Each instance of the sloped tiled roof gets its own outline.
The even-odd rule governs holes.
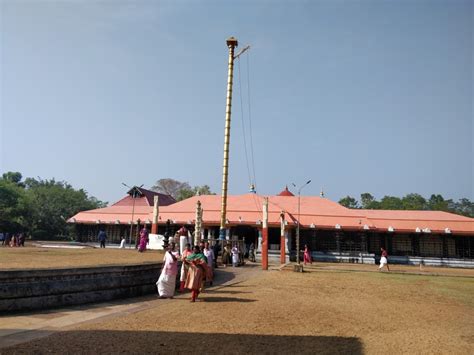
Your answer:
[[[337,203],[324,198],[313,196],[300,196],[300,224],[306,228],[313,224],[315,228],[328,229],[335,229],[337,224],[342,230],[359,230],[366,229],[386,232],[390,226],[397,232],[406,232],[413,233],[418,228],[422,230],[429,230],[434,233],[444,233],[447,227],[454,234],[474,235],[474,219],[440,211],[398,211],[349,209]],[[203,225],[220,225],[221,195],[200,195],[166,206],[160,206],[159,213],[159,224],[164,224],[168,218],[178,224],[194,223],[196,204],[199,199],[203,210]],[[257,225],[262,221],[263,196],[252,193],[228,196],[226,217],[231,225]],[[113,223],[117,220],[126,221],[131,221],[131,206],[122,206],[117,204],[106,208],[81,212],[68,221],[79,223]],[[298,196],[270,196],[268,220],[270,226],[275,227],[280,225],[280,214],[283,210],[289,226],[295,226],[298,219]],[[136,206],[134,220],[152,220],[153,206]]]

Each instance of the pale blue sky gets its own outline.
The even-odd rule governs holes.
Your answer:
[[[447,198],[473,197],[473,1],[434,1],[43,1],[1,0],[1,171],[20,171],[26,176],[63,179],[99,198],[113,203],[126,192],[121,182],[149,187],[159,178],[170,177],[196,185],[208,184],[220,194],[228,54],[224,39],[233,34],[241,45],[250,44],[250,77],[252,126],[258,193],[275,194],[287,185],[313,180],[303,193],[317,195],[322,185],[330,199],[371,191],[375,196],[442,193]],[[231,139],[229,193],[238,195],[249,190],[236,74]],[[247,56],[241,62],[245,113],[247,105]]]

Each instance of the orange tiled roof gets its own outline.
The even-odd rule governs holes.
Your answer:
[[[327,199],[314,196],[301,196],[300,205],[300,224],[306,228],[312,225],[316,228],[325,229],[335,229],[337,224],[342,230],[361,230],[365,229],[385,231],[391,226],[395,232],[415,232],[416,229],[440,233],[444,233],[447,227],[453,234],[463,234],[474,235],[474,219],[440,211],[396,211],[349,209]],[[203,210],[203,225],[220,225],[221,195],[200,195],[166,206],[159,206],[159,224],[164,224],[168,218],[178,224],[194,224],[196,203],[200,200]],[[226,217],[230,226],[239,224],[254,225],[261,223],[262,217],[263,196],[250,193],[249,194],[228,196]],[[131,220],[131,206],[124,206],[114,205],[103,209],[80,212],[72,218],[68,222],[85,223],[113,223],[117,220],[127,223]],[[289,226],[295,226],[298,219],[298,196],[269,196],[269,225],[273,227],[279,226],[281,210],[285,212],[285,218]],[[134,221],[139,217],[141,221],[152,220],[153,206],[135,206]]]
[[[444,233],[447,227],[452,233],[467,234],[474,234],[474,219],[467,217],[441,211],[422,211],[400,210],[360,210],[373,224],[377,230],[388,230],[390,226],[397,232],[411,232],[416,231],[420,232],[427,231],[438,233]]]

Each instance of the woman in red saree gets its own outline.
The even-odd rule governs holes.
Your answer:
[[[141,252],[146,251],[146,247],[148,243],[149,239],[149,235],[148,231],[146,227],[144,227],[140,232],[140,238],[139,247],[138,251]]]
[[[194,246],[194,253],[187,257],[185,261],[189,266],[185,284],[185,288],[190,289],[192,298],[191,297],[191,302],[195,302],[204,285],[204,282],[208,273],[207,259],[198,246]]]

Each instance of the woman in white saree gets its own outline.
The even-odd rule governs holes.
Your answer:
[[[175,243],[170,243],[170,245],[164,256],[164,264],[159,278],[156,284],[160,298],[173,298],[175,290],[176,282],[176,277],[178,269],[178,259],[179,255],[178,252],[174,251],[175,247]]]

